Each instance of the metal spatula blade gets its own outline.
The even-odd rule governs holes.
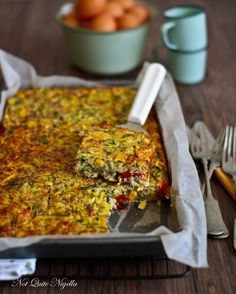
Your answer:
[[[144,124],[160,89],[166,74],[165,68],[161,64],[153,63],[146,66],[145,72],[142,79],[128,117],[126,124],[120,125],[118,127],[129,129],[136,132],[140,132],[147,133],[142,127]]]

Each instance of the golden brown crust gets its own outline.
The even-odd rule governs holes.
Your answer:
[[[85,132],[92,129],[112,127],[125,122],[135,93],[134,89],[117,87],[102,89],[73,88],[31,89],[21,90],[13,97],[8,100],[4,124],[5,129],[0,134],[0,214],[0,236],[16,236],[21,237],[35,235],[96,233],[108,231],[108,219],[111,209],[109,198],[117,198],[121,195],[128,195],[131,201],[135,199],[155,199],[166,194],[167,190],[163,189],[163,183],[168,180],[168,175],[164,149],[161,139],[158,124],[152,112],[145,126],[155,147],[155,155],[152,160],[149,186],[132,188],[124,183],[111,183],[101,179],[95,179],[79,176],[75,173],[76,154],[81,144]]]

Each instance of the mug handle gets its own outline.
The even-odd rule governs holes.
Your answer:
[[[169,30],[175,27],[175,23],[173,22],[167,22],[167,23],[162,24],[160,28],[162,36],[163,42],[166,47],[170,49],[174,49],[174,50],[178,49],[177,45],[170,42],[169,39],[168,34],[169,36]]]

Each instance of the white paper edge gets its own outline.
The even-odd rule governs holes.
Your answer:
[[[171,77],[167,75],[160,92],[160,94],[156,102],[156,107],[163,134],[163,138],[166,148],[167,155],[170,166],[171,164],[172,187],[174,191],[178,191],[176,198],[176,205],[179,222],[182,229],[179,233],[174,233],[162,226],[147,234],[131,234],[135,236],[151,235],[160,236],[166,253],[169,258],[194,267],[208,267],[206,251],[206,221],[203,201],[200,189],[198,177],[196,169],[188,149],[188,143],[183,115],[178,96]],[[82,79],[71,77],[56,76],[44,77],[38,76],[32,65],[0,49],[0,68],[8,89],[1,93],[0,116],[1,117],[7,98],[13,95],[19,88],[34,87],[67,86],[101,86],[101,84],[91,81],[86,81]],[[17,238],[0,238],[0,251],[5,249],[29,245],[45,238],[37,237]],[[60,236],[61,239],[85,238],[109,238],[111,234],[86,235],[76,236]],[[118,233],[120,237],[132,235],[128,234]],[[57,239],[58,236],[50,236],[50,239]]]
[[[174,234],[162,235],[161,237],[167,256],[172,259],[185,263],[184,261],[188,260],[188,264],[193,266],[194,263],[196,267],[208,266],[207,259],[207,236],[205,210],[199,183],[199,179],[197,171],[189,150],[188,140],[185,122],[177,92],[171,76],[168,73],[166,80],[161,89],[159,97],[156,101],[156,108],[159,120],[162,127],[162,134],[169,164],[172,166],[171,172],[172,182],[172,188],[179,193],[176,196],[176,206],[178,219],[183,231]]]

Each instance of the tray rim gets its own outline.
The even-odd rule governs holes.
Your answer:
[[[80,245],[85,244],[90,245],[97,244],[95,245],[108,244],[115,244],[113,243],[122,244],[136,244],[140,242],[146,243],[153,242],[157,242],[163,248],[160,235],[145,235],[145,233],[140,233],[140,236],[136,233],[130,232],[124,234],[131,234],[128,236],[112,236],[112,232],[107,232],[107,234],[111,233],[111,235],[103,237],[98,236],[89,238],[84,237],[78,238],[74,235],[70,235],[74,238],[68,238],[63,236],[63,238],[58,237],[54,237],[54,235],[50,238],[44,237],[48,235],[42,235],[43,239],[35,243],[31,243],[25,246],[11,247],[0,251],[0,255],[4,255],[4,252],[15,250],[16,251],[19,249],[34,246],[38,244],[43,246],[60,245],[64,245],[70,243]],[[107,79],[103,80],[102,79],[93,81],[101,85],[93,86],[82,85],[80,86],[67,86],[70,88],[104,88],[121,87],[125,87],[134,89],[138,87],[135,83],[135,79],[124,79],[120,81]],[[21,87],[17,90],[26,89],[33,89],[38,87],[33,85],[32,87]],[[57,86],[50,86],[44,88],[50,88],[59,87],[65,88],[65,86],[55,85]],[[18,239],[18,237],[0,237],[0,238],[14,238]],[[170,168],[167,160],[169,174],[170,176]],[[35,237],[39,237],[37,236],[27,236],[26,238]],[[153,108],[155,111],[155,107],[153,104]],[[162,226],[162,224],[159,225]]]

